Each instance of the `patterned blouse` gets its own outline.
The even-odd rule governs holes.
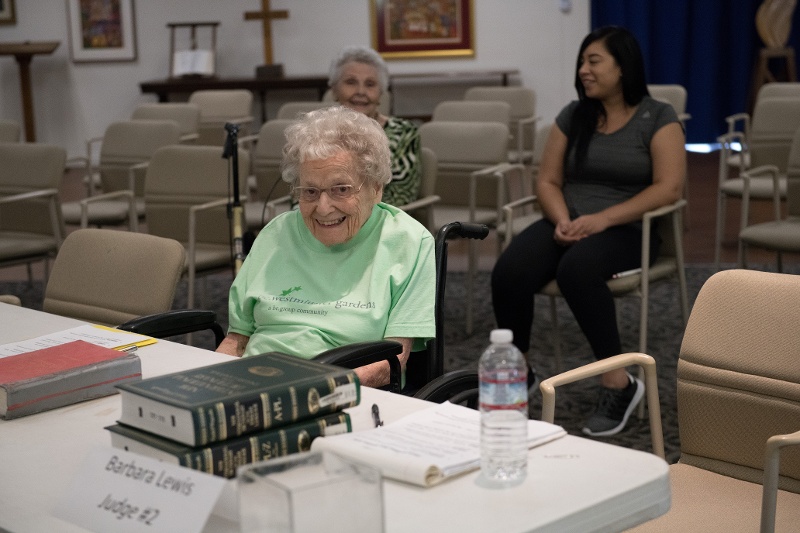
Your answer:
[[[420,138],[417,126],[411,121],[395,117],[389,117],[384,129],[388,137],[392,158],[391,167],[392,179],[384,188],[382,201],[390,205],[401,206],[417,199],[419,192],[421,178],[420,157]]]

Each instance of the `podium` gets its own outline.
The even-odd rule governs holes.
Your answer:
[[[19,43],[0,43],[0,55],[13,55],[18,63],[20,75],[20,85],[24,119],[25,139],[28,143],[36,141],[30,72],[30,64],[34,55],[50,55],[59,45],[60,41],[46,41],[36,42],[26,41]]]

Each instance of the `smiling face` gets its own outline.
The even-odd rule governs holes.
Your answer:
[[[587,97],[602,100],[622,94],[622,71],[614,58],[608,51],[602,39],[593,42],[586,47],[581,55],[581,63],[578,74]]]
[[[315,201],[305,201],[300,195],[299,208],[305,223],[314,237],[326,246],[344,243],[354,237],[369,217],[375,204],[380,200],[381,187],[373,185],[356,174],[354,163],[350,152],[341,152],[326,159],[307,161],[300,165],[298,187],[312,187],[322,190],[341,185],[349,185],[358,191],[351,198],[333,199],[327,191],[323,191]]]
[[[378,118],[378,107],[381,95],[381,88],[377,69],[369,64],[352,61],[347,63],[342,67],[340,78],[332,88],[334,97],[338,103],[373,118]]]

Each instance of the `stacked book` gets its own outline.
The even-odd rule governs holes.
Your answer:
[[[122,409],[118,423],[106,428],[111,432],[112,446],[227,478],[235,477],[237,466],[308,450],[315,437],[351,432],[350,416],[342,410],[357,405],[360,400],[360,384],[354,371],[278,353],[268,353],[119,385]]]

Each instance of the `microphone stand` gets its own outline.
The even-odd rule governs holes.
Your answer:
[[[239,126],[231,123],[226,123],[224,127],[227,132],[227,136],[222,157],[225,159],[231,158],[233,181],[233,197],[231,203],[228,205],[229,215],[232,219],[232,231],[234,250],[234,275],[238,274],[244,260],[243,241],[243,208],[240,201],[238,160],[238,136]]]

